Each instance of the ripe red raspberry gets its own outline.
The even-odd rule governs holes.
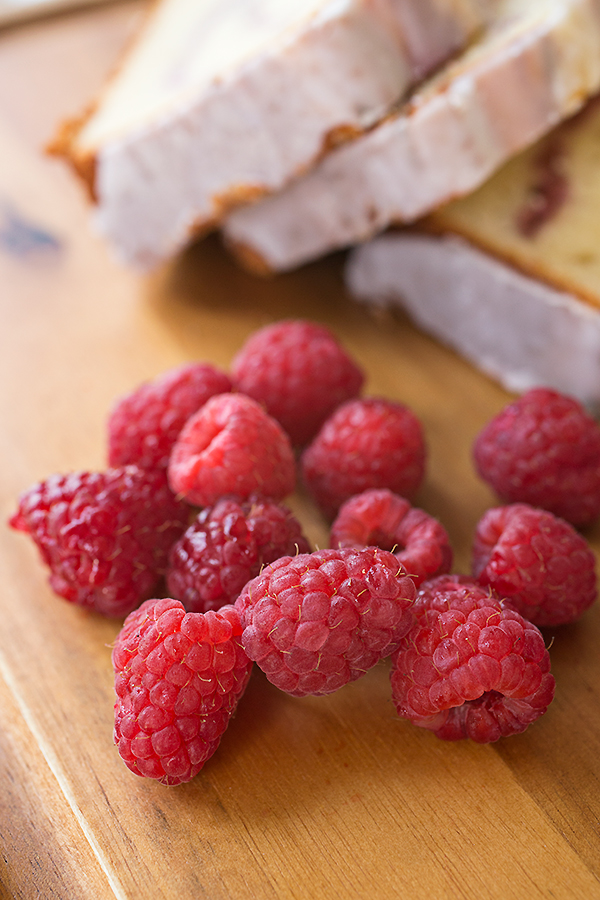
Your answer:
[[[419,488],[424,475],[426,451],[420,422],[412,412],[402,404],[378,398],[352,400],[339,407],[327,421],[300,459],[305,483],[320,508],[329,519],[334,517],[342,503],[354,495],[369,489],[386,488],[410,500]]]
[[[283,557],[267,567],[262,574],[247,584],[236,601],[243,627],[242,644],[249,657],[255,661],[274,685],[295,696],[328,694],[363,675],[366,671],[395,649],[412,622],[411,610],[416,594],[415,585],[391,553],[375,548],[361,550],[324,550],[292,557]]]
[[[364,379],[364,373],[348,355],[331,332],[325,327],[304,320],[285,320],[261,329],[251,335],[233,361],[232,374],[236,388],[263,404],[267,410],[284,428],[294,445],[303,445],[312,439],[328,416],[343,402],[359,395]]]
[[[473,453],[476,467],[480,475],[505,503],[521,502],[546,509],[577,526],[589,525],[600,513],[600,427],[577,401],[549,389],[536,387],[505,408],[481,430],[474,444]]]
[[[120,755],[130,770],[140,776],[156,779],[165,785],[176,785],[191,780],[216,750],[248,682],[252,665],[240,645],[241,624],[234,608],[226,605],[218,612],[186,613],[181,603],[173,599],[147,600],[127,618],[112,651],[116,695],[114,737]]]
[[[173,445],[187,419],[201,407],[211,396],[231,391],[231,382],[229,376],[208,364],[192,363],[168,371],[157,378],[144,384],[118,401],[113,408],[108,421],[108,453],[109,465],[114,467],[135,464],[143,468],[156,467],[166,469]]]
[[[245,499],[257,492],[277,500],[292,492],[295,486],[295,461],[289,439],[279,424],[262,409],[257,402],[242,394],[222,394],[212,398],[188,420],[173,448],[168,470],[169,479],[172,489],[193,504],[200,506],[211,505],[226,494]]]
[[[597,582],[595,568],[595,557],[584,538],[568,523],[549,512],[520,503],[488,510],[477,525],[473,549],[473,573],[482,585],[489,586],[527,619],[538,626],[555,626],[575,621],[595,601],[597,594]]]
[[[471,578],[444,575],[423,584],[414,608],[414,623],[392,660],[391,680],[393,700],[399,715],[447,740],[471,739],[480,743],[494,742],[501,737],[521,732],[546,711],[554,695],[554,679],[550,672],[550,659],[539,630],[515,611],[505,606],[491,591],[475,584]]]
[[[233,602],[247,582],[259,574],[263,566],[283,556],[309,552],[309,545],[298,522],[289,509],[270,500],[257,497],[243,503],[225,497],[212,507],[205,508],[171,550],[167,575],[167,589],[170,595],[179,599],[189,612],[205,612]]]
[[[31,488],[22,495],[17,511],[10,520],[11,527],[30,534],[50,570],[50,584],[55,592],[70,602],[92,609],[106,616],[119,617],[126,615],[154,592],[164,574],[170,547],[181,535],[188,523],[188,508],[174,497],[167,484],[164,473],[129,466],[98,473],[82,472],[64,475],[55,475]]]
[[[336,548],[353,548],[358,549],[374,545],[392,552],[418,586],[426,579],[450,571],[453,555],[448,535],[444,527],[435,519],[422,510],[414,507],[404,498],[386,489],[366,491],[352,498],[342,505],[331,529],[330,546]]]

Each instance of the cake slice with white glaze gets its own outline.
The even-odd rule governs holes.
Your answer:
[[[372,125],[422,77],[460,49],[481,25],[489,0],[162,0],[152,10],[136,42],[83,122],[67,123],[52,149],[67,157],[89,184],[96,204],[98,224],[122,258],[147,267],[172,254],[197,233],[216,224],[227,209],[277,189],[313,165],[330,147]]]
[[[454,198],[473,192],[511,156],[533,143],[560,121],[577,111],[600,86],[600,0],[500,0],[492,24],[477,42],[420,88],[401,109],[364,135],[330,153],[315,169],[272,197],[232,212],[223,227],[227,241],[243,262],[256,269],[283,270],[292,268],[333,250],[366,240],[393,223],[412,222]]]
[[[594,97],[580,113],[551,132],[548,136],[509,162],[474,194],[447,205],[422,223],[418,229],[391,231],[354,250],[348,263],[347,280],[350,291],[358,299],[372,304],[403,307],[423,329],[453,348],[508,389],[518,392],[543,384],[572,395],[600,411],[600,97]]]

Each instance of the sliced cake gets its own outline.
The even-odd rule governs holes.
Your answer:
[[[536,385],[546,385],[573,395],[600,411],[600,96],[591,100],[581,112],[507,164],[473,195],[453,202],[424,222],[419,230],[391,231],[356,249],[350,256],[347,271],[348,288],[356,298],[372,303],[404,307],[419,325],[452,347],[510,390],[518,392]]]
[[[52,149],[66,156],[87,181],[96,204],[98,224],[123,258],[146,267],[172,254],[194,234],[214,225],[229,208],[282,187],[293,177],[308,169],[328,148],[374,124],[416,82],[458,50],[481,25],[486,6],[496,0],[161,0],[152,10],[139,37],[89,114],[81,122],[67,123]]]
[[[272,197],[232,212],[223,227],[228,243],[246,264],[256,269],[281,270],[292,268],[331,250],[366,240],[392,223],[412,222],[453,198],[467,194],[479,186],[510,157],[531,144],[564,118],[574,113],[600,86],[600,0],[499,0],[493,23],[475,44],[418,90],[406,105],[364,135],[332,152],[312,171]]]

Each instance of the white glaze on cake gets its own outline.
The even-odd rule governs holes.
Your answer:
[[[214,224],[231,206],[278,189],[314,163],[332,142],[368,127],[381,118],[417,79],[458,50],[481,23],[480,7],[490,0],[162,0],[89,118],[67,144],[65,153],[81,171],[92,172],[98,224],[123,258],[147,267],[175,252],[196,231]]]
[[[600,86],[600,0],[501,0],[493,27],[472,47],[414,94],[407,106],[368,133],[330,153],[314,170],[276,195],[230,213],[224,225],[225,238],[242,259],[259,259],[264,269],[288,270],[328,252],[369,238],[392,223],[410,223],[457,196],[465,195],[483,183],[504,161],[539,138],[561,120],[575,112]]]
[[[420,327],[453,349],[511,391],[520,392],[537,385],[546,385],[574,396],[594,409],[600,409],[600,310],[574,296],[526,276],[455,236],[438,237],[425,234],[399,231],[385,234],[355,249],[349,257],[346,272],[347,287],[357,300],[380,306],[397,306],[405,310]]]

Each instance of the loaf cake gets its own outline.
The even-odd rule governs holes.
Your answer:
[[[51,149],[67,158],[87,182],[96,205],[96,222],[123,259],[147,267],[174,253],[194,235],[217,224],[226,210],[280,188],[306,170],[332,146],[371,127],[422,77],[462,47],[481,25],[490,0],[161,0],[152,10],[139,36],[99,99],[83,120],[66,124]]]
[[[356,298],[373,304],[403,306],[420,326],[456,350],[511,391],[519,392],[541,384],[572,394],[594,410],[600,412],[600,96],[595,97],[577,116],[559,126],[541,141],[509,162],[473,195],[450,203],[414,228],[387,232],[351,252],[346,269],[348,288]]]
[[[412,222],[452,199],[474,191],[508,159],[537,140],[558,122],[577,111],[589,96],[600,89],[600,0],[499,0],[492,23],[479,40],[422,86],[398,111],[360,137],[333,150],[313,170],[278,193],[259,202],[233,211],[224,222],[225,239],[246,265],[259,270],[288,270],[334,249],[368,239],[391,224]]]

